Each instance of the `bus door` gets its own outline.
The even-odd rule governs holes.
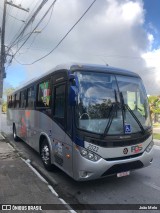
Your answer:
[[[66,172],[72,176],[72,142],[70,138],[67,133],[67,87],[67,83],[63,81],[57,84],[54,84],[54,91],[53,98],[54,102],[53,107],[53,121],[54,119],[53,125],[54,145],[54,159],[55,163],[62,167]]]

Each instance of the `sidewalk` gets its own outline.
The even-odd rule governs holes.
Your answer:
[[[49,186],[47,182],[43,182],[29,167],[18,155],[11,145],[6,142],[4,138],[3,138],[0,133],[0,204],[32,204],[36,205],[41,204],[62,204],[61,200],[56,196],[56,192],[54,195],[54,190],[50,185],[50,190],[48,186]],[[62,210],[57,212],[61,212],[65,213],[70,211],[66,209],[67,210]],[[44,210],[42,211],[36,211],[39,212],[49,212],[51,211]],[[52,212],[56,212],[58,211],[56,210],[52,210]],[[25,212],[29,212],[27,211],[22,211]]]

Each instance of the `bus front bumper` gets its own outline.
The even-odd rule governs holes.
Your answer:
[[[149,153],[145,151],[138,157],[131,156],[133,157],[132,158],[120,160],[114,160],[112,161],[101,158],[96,162],[91,161],[85,158],[77,151],[74,154],[74,163],[73,161],[74,176],[73,178],[78,181],[85,181],[104,177],[112,175],[116,175],[118,173],[135,170],[138,169],[149,166],[152,162],[153,158],[153,146],[151,150]]]

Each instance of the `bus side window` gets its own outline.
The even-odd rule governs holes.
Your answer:
[[[33,109],[34,107],[35,94],[35,90],[33,85],[32,88],[31,86],[28,90],[27,88],[27,107]]]
[[[13,107],[16,108],[16,100],[17,94],[14,95],[14,100]]]
[[[20,93],[18,92],[16,96],[16,108],[19,108],[19,103],[20,105],[19,101],[20,103]]]
[[[11,96],[8,96],[7,100],[8,104],[8,108],[12,107],[11,106]]]
[[[20,100],[20,106],[21,108],[25,108],[26,106],[26,90],[25,90],[21,92],[20,95],[21,99]]]
[[[11,108],[13,108],[14,104],[14,96],[11,96]]]
[[[59,123],[64,127],[65,125],[65,99],[66,101],[65,93],[66,89],[65,88],[65,84],[61,85],[55,87],[54,95],[55,99],[54,104],[54,116],[55,120]]]
[[[36,106],[38,107],[42,107],[45,108],[50,107],[51,99],[51,87],[50,80],[48,80],[41,82],[38,86],[38,93]]]

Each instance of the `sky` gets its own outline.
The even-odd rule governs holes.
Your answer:
[[[17,87],[30,80],[46,72],[60,63],[76,62],[98,64],[108,64],[115,67],[127,69],[139,74],[143,80],[148,94],[151,95],[160,95],[160,15],[159,11],[160,5],[160,0],[97,0],[83,18],[68,35],[53,53],[44,59],[37,62],[32,65],[20,65],[23,64],[29,64],[51,51],[80,17],[89,6],[93,0],[57,0],[53,8],[41,23],[36,29],[39,33],[34,33],[17,53],[13,59],[9,67],[6,68],[7,77],[4,81],[4,87]],[[37,0],[13,0],[13,4],[21,4],[22,7],[31,9],[26,12],[7,5],[6,31],[5,39],[6,50],[11,45],[25,24],[22,20],[27,21],[31,16],[41,1]],[[19,42],[12,46],[8,54],[13,55],[21,46],[29,34],[35,27],[53,1],[49,0],[28,27]],[[3,1],[0,1],[0,21],[2,21]],[[11,56],[7,56],[7,62],[11,60]]]

